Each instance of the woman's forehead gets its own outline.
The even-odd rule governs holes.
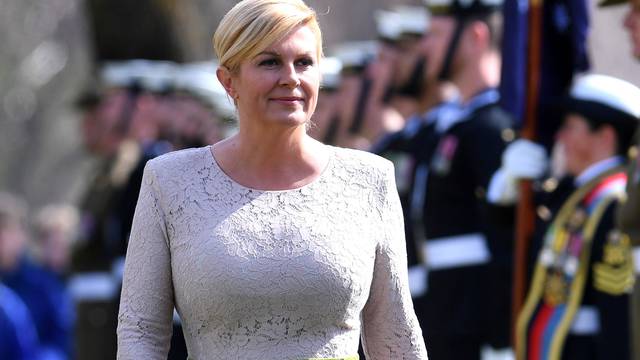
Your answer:
[[[314,31],[308,26],[304,25],[296,28],[282,37],[281,39],[268,45],[261,53],[267,52],[281,55],[292,52],[297,53],[313,55],[317,55],[318,40]]]

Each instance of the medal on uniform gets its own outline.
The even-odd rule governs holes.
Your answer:
[[[567,294],[568,286],[564,272],[560,271],[556,269],[550,269],[547,277],[544,289],[544,299],[546,303],[552,306],[556,306],[565,303],[567,298]]]
[[[413,167],[413,158],[407,154],[402,152],[393,151],[385,154],[385,155],[394,165],[395,173],[395,177],[397,189],[400,194],[404,194],[408,192],[410,185],[410,174]]]
[[[585,210],[581,208],[577,208],[569,218],[566,224],[567,230],[571,233],[577,233],[581,228],[585,222],[587,218],[587,214]]]
[[[432,163],[432,168],[434,173],[441,175],[445,175],[449,173],[451,166],[458,144],[458,138],[453,135],[445,135],[439,143],[436,151],[433,158]]]

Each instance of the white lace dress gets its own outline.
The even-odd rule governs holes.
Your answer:
[[[392,165],[386,160],[364,152],[330,147],[331,157],[326,169],[313,182],[298,189],[279,191],[264,191],[247,188],[235,182],[220,169],[207,147],[170,153],[150,161],[146,166],[127,253],[118,327],[118,359],[166,359],[170,340],[174,305],[181,317],[190,359],[286,359],[337,358],[356,354],[361,333],[367,359],[427,359],[426,351],[408,291],[406,257],[402,214],[395,186]]]

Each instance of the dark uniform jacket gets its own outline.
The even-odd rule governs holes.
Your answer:
[[[426,184],[420,185],[426,189],[422,214],[413,222],[422,222],[424,237],[420,241],[426,241],[425,261],[429,269],[427,293],[423,305],[425,309],[426,338],[472,335],[497,347],[508,346],[508,334],[510,299],[511,249],[512,229],[494,228],[487,224],[491,206],[485,201],[485,193],[491,177],[500,165],[502,152],[513,136],[511,117],[499,107],[497,93],[491,88],[471,99],[461,112],[462,116],[440,134],[432,155],[423,159],[423,163],[417,167],[427,169]],[[486,256],[466,263],[453,263],[435,266],[444,256],[429,251],[431,244],[447,242],[452,238],[471,237],[475,245],[481,245]]]
[[[613,216],[617,200],[624,190],[626,178],[619,167],[605,172],[575,190],[554,215],[547,228],[541,233],[543,237],[534,242],[540,244],[533,277],[526,301],[517,321],[517,355],[519,359],[629,359],[629,326],[628,295],[633,285],[633,272],[629,239],[615,229]]]
[[[434,123],[430,117],[431,112],[421,116],[415,116],[409,119],[404,129],[386,136],[379,142],[372,147],[371,152],[384,157],[393,162],[396,175],[396,182],[403,211],[406,237],[408,262],[409,267],[421,264],[421,255],[419,255],[415,238],[417,230],[412,224],[411,209],[412,202],[411,197],[414,193],[414,184],[416,173],[416,164],[424,163],[424,159],[430,157],[437,142],[437,136]]]
[[[617,215],[617,220],[621,230],[630,236],[635,246],[640,246],[640,158],[640,154],[637,153],[640,151],[640,130],[638,130],[635,135],[636,144],[630,154],[631,159],[628,169],[628,180],[626,201],[619,207]]]

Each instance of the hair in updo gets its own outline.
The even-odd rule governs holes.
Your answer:
[[[220,65],[225,67],[234,73],[238,71],[242,61],[252,58],[275,42],[284,38],[293,30],[302,25],[308,26],[316,35],[318,60],[322,57],[322,37],[315,11],[307,6],[302,0],[243,0],[237,4],[224,16],[215,33],[213,39],[214,49],[218,57]]]

